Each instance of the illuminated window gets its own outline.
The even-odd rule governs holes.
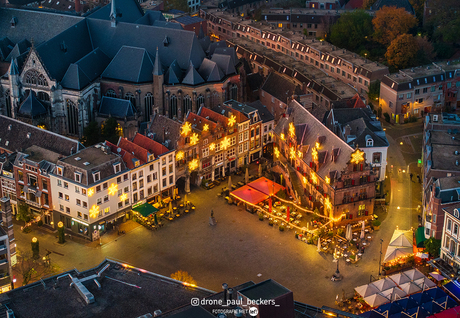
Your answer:
[[[279,23],[278,26],[280,28],[282,28],[282,23]]]

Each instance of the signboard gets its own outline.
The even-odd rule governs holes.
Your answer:
[[[98,230],[94,230],[92,234],[92,237],[93,241],[98,240],[100,238],[100,234]]]

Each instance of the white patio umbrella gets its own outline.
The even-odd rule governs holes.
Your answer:
[[[318,240],[317,251],[320,252],[321,252],[321,240],[318,236]]]
[[[372,307],[376,307],[386,303],[389,302],[389,299],[384,296],[380,294],[375,294],[364,298],[364,302],[365,301]]]
[[[429,257],[429,255],[427,253],[417,252],[415,256],[422,259],[428,259]]]
[[[428,274],[435,279],[437,281],[441,281],[447,278],[444,277],[444,276],[440,274],[435,272],[432,272]]]
[[[365,234],[365,223],[366,222],[362,221],[362,228],[360,236],[361,241],[363,238],[364,240]]]
[[[396,246],[401,247],[399,246],[408,247],[412,247],[413,245],[413,232],[410,230],[406,231],[400,230],[395,230],[389,244],[389,246]]]
[[[379,291],[375,286],[370,284],[366,284],[366,285],[359,286],[355,288],[355,291],[364,298],[372,295],[380,293],[379,292]]]
[[[351,224],[348,224],[346,230],[346,236],[345,238],[349,241],[351,241],[352,237],[352,231]]]
[[[388,277],[398,285],[401,285],[405,283],[410,282],[410,278],[403,273],[398,273]]]
[[[232,186],[231,175],[229,175],[228,180],[228,187],[229,191],[232,191],[232,187],[230,186]]]
[[[398,286],[408,295],[415,293],[416,293],[422,290],[418,285],[412,282],[408,282]]]
[[[415,284],[421,288],[423,290],[434,287],[437,285],[432,281],[426,277],[422,278],[421,278],[414,281],[414,285]]]
[[[403,273],[408,276],[411,280],[412,281],[413,281],[417,280],[421,278],[425,278],[426,276],[418,270],[416,269],[411,269],[404,272]]]
[[[259,164],[258,172],[258,176],[261,177],[262,177],[262,164]]]
[[[371,285],[373,285],[380,291],[384,291],[393,288],[397,286],[395,283],[395,282],[388,278],[384,278],[371,283]]]
[[[388,246],[383,262],[385,263],[395,259],[399,257],[405,256],[411,254],[413,251],[412,246],[411,248],[407,247],[400,247],[392,246]]]
[[[407,293],[398,287],[395,287],[391,288],[381,292],[381,294],[387,298],[391,301],[393,301],[401,298],[406,296],[407,294]]]

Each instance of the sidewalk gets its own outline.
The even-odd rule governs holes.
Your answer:
[[[118,227],[118,229],[115,228],[111,230],[106,232],[105,234],[101,236],[100,240],[98,240],[85,244],[86,246],[95,248],[104,246],[105,245],[117,240],[119,238],[123,237],[123,236],[137,228],[143,226],[138,223],[134,221],[130,220],[125,221],[127,222],[121,223]],[[124,231],[124,235],[120,233]]]

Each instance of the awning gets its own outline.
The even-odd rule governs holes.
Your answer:
[[[254,205],[257,204],[262,201],[266,200],[269,196],[261,192],[246,185],[236,190],[231,192],[230,195],[240,200]]]
[[[389,246],[405,247],[412,247],[413,245],[413,234],[412,230],[395,230],[389,244]]]
[[[385,263],[400,257],[406,256],[412,254],[413,251],[411,247],[404,247],[388,246],[383,262]]]
[[[424,241],[426,240],[425,235],[425,229],[424,227],[420,227],[418,228],[417,229],[415,235],[416,240],[416,244],[417,248],[423,248],[424,246]]]
[[[459,283],[455,281],[451,281],[443,286],[443,288],[449,292],[452,296],[458,300],[460,300],[460,285]]]
[[[267,195],[272,195],[277,193],[284,188],[283,186],[264,177],[262,177],[248,184],[248,186],[261,192]]]
[[[159,211],[158,209],[151,205],[147,203],[145,203],[143,204],[138,206],[132,209],[132,210],[137,212],[141,214],[144,217],[146,217],[150,215]]]

